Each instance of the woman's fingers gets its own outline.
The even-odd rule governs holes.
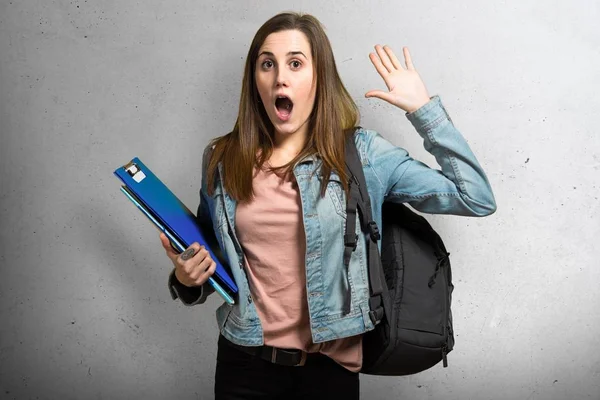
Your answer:
[[[187,286],[202,285],[213,275],[216,270],[216,265],[205,248],[196,242],[189,246],[183,253],[179,254],[172,248],[171,243],[167,236],[161,232],[159,236],[162,244],[169,258],[173,261],[176,270],[175,273],[178,280],[183,284]]]
[[[180,256],[181,260],[185,262],[186,261],[193,257],[195,255],[197,250],[196,250],[195,246],[191,246],[183,252]]]
[[[388,46],[386,44],[383,48],[390,59],[391,62],[395,69],[399,69],[402,70],[402,65],[391,48]]]
[[[388,92],[386,92],[379,90],[374,90],[367,92],[364,96],[368,98],[373,97],[379,98],[385,101],[389,102],[393,104],[394,98],[394,96]]]
[[[402,70],[404,69],[402,64],[393,51],[388,45],[380,46],[382,45],[376,45],[375,47],[377,55],[370,53],[371,60],[380,74],[392,73],[396,70]],[[414,70],[414,66],[412,60],[408,47],[403,47],[403,53],[404,55],[406,68],[410,70]]]
[[[403,49],[404,55],[406,62],[407,69],[412,70],[414,70],[415,69],[412,61],[411,55],[410,55],[408,47],[404,47]]]
[[[205,263],[204,261],[199,269],[201,271],[198,277],[193,278],[196,285],[202,285],[207,281],[209,277],[213,275],[216,269],[216,263],[208,256]]]
[[[202,257],[201,262],[192,264],[188,272],[183,272],[189,280],[190,284],[200,285],[206,282],[216,269],[216,264],[205,249],[199,250],[199,256]]]
[[[182,253],[178,256],[177,260],[177,264],[182,268],[185,273],[190,274],[195,270],[197,266],[201,263],[208,254],[206,250],[196,242],[191,245]]]
[[[207,250],[196,242],[191,245],[182,253],[177,256],[175,260],[176,276],[184,285],[189,286],[200,285],[207,281],[209,277],[216,270],[216,265],[210,256]]]
[[[387,71],[391,73],[392,72],[396,69],[392,63],[386,51],[384,51],[383,47],[380,45],[376,45],[375,48],[378,55],[383,65],[387,70]]]
[[[388,76],[389,72],[383,65],[381,62],[380,58],[375,54],[370,52],[369,56],[371,61],[380,75],[385,79]]]
[[[178,253],[176,252],[172,246],[170,241],[167,237],[163,232],[160,232],[160,237],[161,243],[166,252],[168,257],[172,260],[173,260],[177,257]]]

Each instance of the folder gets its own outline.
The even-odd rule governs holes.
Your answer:
[[[215,255],[216,249],[212,248],[207,241],[195,216],[185,205],[138,157],[134,157],[131,161],[115,170],[114,174],[120,179],[123,184],[120,189],[154,225],[168,237],[173,247],[180,253],[186,250],[192,243],[196,242],[205,247],[216,264],[216,272],[207,280],[228,304],[235,304],[234,298],[238,291],[237,286],[231,275],[229,267]]]

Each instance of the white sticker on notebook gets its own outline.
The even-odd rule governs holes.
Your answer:
[[[144,173],[140,170],[134,176],[133,174],[133,179],[138,183],[140,183],[146,177]]]

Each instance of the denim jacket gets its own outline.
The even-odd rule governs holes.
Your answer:
[[[490,215],[496,211],[494,195],[485,173],[463,137],[453,124],[438,95],[416,111],[404,114],[423,139],[424,148],[434,156],[442,171],[434,169],[411,157],[405,149],[393,145],[374,130],[359,129],[355,137],[372,205],[380,205],[385,201],[406,203],[421,212],[478,217]],[[296,164],[293,170],[299,187],[306,240],[305,266],[306,270],[306,288],[312,341],[317,343],[360,334],[375,328],[369,317],[369,292],[365,236],[360,231],[360,224],[356,224],[356,232],[361,239],[353,253],[348,270],[343,263],[346,196],[338,175],[334,171],[330,176],[325,197],[320,197],[320,158],[312,156]],[[223,258],[228,264],[239,290],[235,305],[231,306],[224,302],[216,311],[217,323],[222,334],[234,343],[250,346],[263,344],[262,329],[250,291],[244,267],[242,249],[236,235],[235,219],[236,203],[224,189],[219,178],[213,196],[207,195],[206,169],[204,165],[197,218],[203,226],[212,228]],[[186,305],[202,304],[214,290],[209,284],[189,289],[177,281],[172,271],[168,285],[173,299],[179,298]],[[351,297],[350,313],[343,313],[343,300],[348,290]],[[381,207],[373,206],[373,219],[381,227]],[[206,162],[208,147],[203,154]]]

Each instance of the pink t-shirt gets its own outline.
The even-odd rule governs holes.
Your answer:
[[[236,212],[236,232],[245,253],[247,274],[251,293],[263,328],[265,344],[276,347],[301,349],[310,352],[320,352],[327,355],[349,370],[358,372],[362,365],[362,339],[361,335],[316,344],[312,342],[306,288],[305,259],[305,238],[300,197],[294,177],[284,178],[264,170],[255,170],[253,185],[255,196],[251,202],[238,204]]]

